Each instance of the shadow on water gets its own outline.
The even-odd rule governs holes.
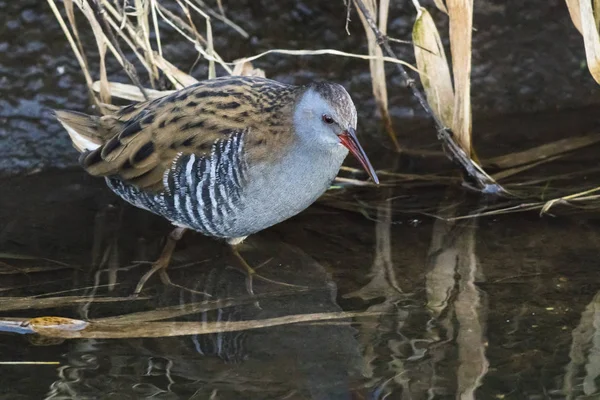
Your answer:
[[[5,332],[0,342],[2,361],[51,361],[57,365],[1,365],[0,385],[9,391],[3,398],[170,398],[259,399],[508,398],[592,398],[599,395],[598,331],[597,222],[580,217],[551,219],[525,214],[453,221],[393,210],[390,201],[380,201],[371,217],[318,205],[284,223],[249,238],[241,253],[260,275],[283,284],[255,280],[255,298],[248,295],[245,280],[227,246],[196,234],[187,235],[177,247],[169,273],[172,281],[188,289],[166,286],[155,276],[138,299],[128,297],[151,260],[157,256],[169,227],[163,220],[119,202],[99,181],[74,170],[3,179],[3,187],[11,187],[13,196],[0,198],[0,270],[1,276],[0,323]],[[481,201],[451,190],[420,197],[437,215],[448,219],[482,206]],[[34,317],[59,316],[86,323],[65,328],[36,325]],[[393,188],[380,191],[383,199],[394,198]],[[345,195],[360,202],[361,192],[346,191]]]

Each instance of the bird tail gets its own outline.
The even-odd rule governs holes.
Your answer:
[[[81,153],[99,148],[108,138],[104,137],[99,117],[89,115],[73,111],[57,110],[55,114],[59,122],[61,123],[68,133],[75,148]]]

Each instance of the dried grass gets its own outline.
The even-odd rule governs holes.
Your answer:
[[[588,68],[593,78],[600,84],[600,36],[599,32],[600,10],[600,3],[596,0],[565,0],[573,22],[575,26],[583,36],[584,43]]]
[[[119,323],[108,323],[98,320],[91,320],[87,321],[62,317],[47,316],[34,318],[0,318],[0,331],[9,331],[24,334],[36,334],[47,337],[68,339],[95,338],[119,338],[166,337],[231,332],[302,323],[311,323],[371,316],[379,316],[380,312],[331,312],[329,313],[297,314],[280,317],[253,320],[216,322],[160,321],[149,321],[141,322],[136,318],[130,321],[124,316]]]
[[[43,298],[33,297],[2,297],[0,300],[0,311],[2,312],[27,309],[31,310],[36,309],[45,309],[69,306],[94,302],[95,303],[107,303],[129,301],[137,301],[147,299],[142,297],[137,298],[123,297],[101,297],[93,298],[85,296],[57,296],[55,297],[47,297]]]
[[[225,16],[221,4],[219,11],[213,10],[200,0],[175,0],[181,13],[177,14],[163,6],[159,0],[146,1],[136,0],[124,10],[120,0],[68,0],[64,2],[65,12],[68,18],[66,23],[57,7],[55,0],[47,0],[67,38],[84,74],[88,88],[92,94],[95,102],[103,112],[111,112],[110,100],[112,96],[133,101],[155,98],[171,92],[156,90],[159,77],[163,74],[177,90],[198,82],[195,78],[177,68],[163,56],[161,35],[159,22],[164,22],[184,39],[192,44],[199,57],[208,63],[209,71],[207,78],[215,78],[217,64],[230,74],[265,75],[252,69],[250,62],[270,54],[280,54],[298,56],[311,56],[330,55],[363,59],[379,66],[377,71],[382,71],[383,62],[401,63],[410,68],[415,69],[412,65],[394,58],[377,55],[365,55],[349,53],[333,49],[306,50],[273,49],[253,56],[226,63],[214,48],[212,18],[222,21],[245,38],[249,34]],[[100,53],[100,63],[99,80],[94,80],[87,61],[84,47],[77,28],[73,4],[82,12],[92,30]],[[106,74],[106,58],[109,54],[114,57],[129,76],[134,86],[107,81]],[[119,41],[125,44],[128,50],[132,52],[144,69],[150,81],[151,89],[144,88],[139,83],[136,71],[123,55]],[[194,22],[195,16],[201,16],[205,20],[204,36]],[[385,80],[378,90],[385,93]],[[385,95],[385,111],[387,116],[387,95]],[[155,39],[153,44],[150,38],[153,34]],[[382,16],[386,15],[382,9]]]
[[[70,0],[65,2],[65,11],[68,17],[69,27],[65,22],[56,5],[54,0],[47,0],[53,11],[73,49],[86,78],[87,85],[94,95],[95,102],[100,106],[110,104],[111,87],[106,74],[106,63],[107,49],[118,62],[142,95],[147,99],[146,90],[140,85],[135,69],[124,56],[120,46],[119,39],[134,54],[147,73],[151,86],[154,90],[162,73],[178,90],[198,81],[194,78],[181,71],[163,57],[161,34],[158,21],[164,22],[177,31],[184,38],[193,44],[198,53],[206,58],[209,64],[209,78],[215,76],[215,63],[219,64],[230,74],[233,68],[226,64],[213,48],[211,18],[205,11],[189,0],[177,1],[183,16],[177,15],[163,7],[157,0],[147,1],[136,0],[130,8],[123,9],[119,0]],[[99,50],[100,64],[99,83],[94,83],[88,64],[85,58],[84,48],[77,30],[73,8],[74,3],[81,12],[92,29]],[[193,21],[193,15],[200,15],[206,22],[206,39],[198,31]],[[153,33],[155,38],[154,47],[150,39]]]
[[[471,154],[471,110],[470,91],[472,18],[473,8],[472,0],[449,0],[447,9],[440,0],[435,4],[449,15],[450,25],[450,47],[452,54],[452,76],[455,80],[453,85],[449,66],[439,34],[434,22],[427,10],[420,5],[418,1],[413,1],[417,11],[417,16],[413,29],[413,38],[416,61],[428,102],[436,116],[448,127],[452,130],[460,146],[467,154]]]
[[[442,43],[434,22],[431,16],[426,9],[419,7],[417,10],[417,17],[413,27],[412,35],[417,66],[420,73],[421,81],[428,101],[433,111],[446,127],[453,127],[454,103],[454,91],[449,66]]]
[[[363,13],[359,10],[359,15],[364,28],[368,43],[369,54],[372,58],[369,63],[372,81],[373,94],[375,98],[386,127],[388,134],[394,145],[395,149],[399,152],[401,149],[395,133],[393,129],[391,118],[389,114],[387,88],[384,63],[382,50],[377,42],[377,38],[372,30],[368,21]],[[377,15],[377,21],[379,30],[385,35],[387,31],[388,12],[390,4],[389,0],[380,0],[379,5],[377,4],[377,0],[367,0],[364,2],[371,15]]]

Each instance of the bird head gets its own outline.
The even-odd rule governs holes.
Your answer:
[[[312,84],[306,87],[297,104],[294,119],[297,134],[304,140],[310,141],[318,146],[328,147],[342,146],[355,156],[376,184],[380,182],[365,152],[360,144],[356,135],[357,119],[357,114],[355,106],[349,94],[340,84],[326,82]]]

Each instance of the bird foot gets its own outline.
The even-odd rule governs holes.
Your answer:
[[[166,260],[161,257],[153,264],[151,269],[142,276],[142,277],[137,284],[132,296],[138,296],[141,292],[148,279],[154,275],[158,271],[160,271],[160,277],[163,282],[167,284],[172,283],[166,271],[166,269],[169,263],[169,259]]]
[[[168,266],[170,260],[164,259],[161,257],[153,264],[151,269],[140,279],[132,296],[133,297],[137,297],[141,292],[148,279],[158,272],[161,280],[163,284],[187,291],[194,294],[205,296],[212,297],[211,295],[205,292],[195,290],[172,282],[166,270]]]
[[[255,295],[253,288],[253,283],[254,279],[273,284],[286,287],[297,289],[306,289],[307,287],[288,283],[267,278],[257,273],[256,270],[260,268],[265,265],[272,260],[272,258],[264,262],[255,269],[250,266],[242,256],[234,245],[231,248],[234,255],[240,263],[246,276],[246,290],[251,296]]]
[[[185,228],[177,227],[168,235],[166,243],[159,258],[154,262],[151,269],[142,276],[135,288],[133,296],[139,295],[147,281],[151,277],[158,271],[161,279],[164,284],[195,292],[194,290],[175,284],[171,281],[166,271],[177,243],[181,238],[185,232]]]

